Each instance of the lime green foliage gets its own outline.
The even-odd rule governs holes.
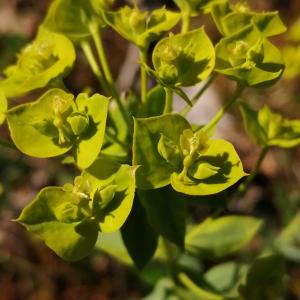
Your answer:
[[[7,100],[3,92],[3,91],[0,90],[0,125],[4,122],[6,118],[7,106]]]
[[[170,183],[170,175],[177,169],[181,169],[176,156],[179,157],[180,138],[180,134],[186,129],[190,128],[190,126],[184,118],[176,114],[168,114],[163,116],[140,119],[135,119],[134,125],[133,148],[133,158],[132,163],[137,166],[140,165],[140,167],[137,171],[137,187],[143,189],[150,189],[162,187]],[[175,153],[175,159],[173,159],[173,154],[169,157],[165,156],[168,150],[164,148],[173,147]],[[169,145],[164,146],[164,142],[159,143],[160,139],[169,142]]]
[[[174,114],[167,114],[162,116],[135,120],[133,148],[133,165],[142,165],[137,172],[137,187],[144,189],[149,189],[162,187],[170,183],[176,191],[191,195],[208,195],[217,193],[227,188],[235,183],[245,175],[241,162],[233,146],[228,142],[224,140],[210,140],[203,132],[193,133],[187,121],[181,116]]]
[[[275,254],[271,254],[271,255],[259,257],[255,261],[248,272],[245,283],[240,286],[239,290],[243,300],[253,300],[262,299],[267,300],[280,299],[282,295],[282,292],[284,284],[283,280],[285,270],[284,261],[282,257]]]
[[[91,18],[89,11],[89,2],[85,0],[56,0],[51,3],[47,15],[43,23],[43,26],[52,31],[63,34],[72,40],[76,41],[82,39],[87,38],[90,34],[89,25]]]
[[[197,255],[206,256],[211,258],[216,257],[222,257],[237,251],[248,243],[258,231],[262,225],[262,221],[253,217],[239,216],[227,216],[215,219],[209,218],[199,225],[195,226],[191,231],[187,233],[185,242],[187,251],[188,251]]]
[[[155,10],[150,13],[147,11],[140,11],[137,7],[131,8],[126,6],[115,12],[104,12],[105,21],[122,36],[129,41],[133,43],[138,47],[144,51],[147,50],[151,42],[156,40],[164,33],[168,31],[174,27],[180,19],[180,14],[173,12],[169,11],[164,7]]]
[[[242,164],[232,144],[224,140],[209,140],[204,134],[200,132],[193,134],[191,130],[185,130],[181,136],[181,149],[184,156],[183,165],[183,170],[172,174],[171,181],[173,188],[179,192],[191,195],[206,195],[215,194],[224,190],[231,186],[246,175],[243,170]]]
[[[99,222],[99,232],[112,232],[121,228],[128,216],[132,208],[135,189],[135,174],[136,168],[128,165],[122,165],[114,161],[104,158],[100,158],[94,162],[94,164],[85,170],[82,174],[83,180],[89,182],[90,193],[92,200],[92,213]]]
[[[78,260],[84,257],[90,253],[96,241],[98,233],[97,222],[88,216],[89,212],[88,200],[84,194],[66,191],[62,188],[58,187],[46,187],[36,197],[22,212],[17,221],[24,225],[29,231],[44,241],[48,247],[49,247],[65,260],[72,261]]]
[[[297,213],[296,215],[287,226],[281,232],[275,242],[275,245],[278,250],[288,259],[295,262],[299,263],[300,261],[300,256],[299,237],[300,215],[300,213]]]
[[[277,11],[271,12],[253,12],[246,2],[238,2],[231,6],[229,1],[223,0],[225,1],[219,1],[216,5],[212,6],[212,16],[215,22],[217,27],[222,35],[229,36],[240,31],[244,27],[246,27],[250,24],[254,25],[261,32],[264,37],[268,37],[280,34],[286,31],[286,27],[281,20],[279,15]]]
[[[117,231],[122,226],[129,214],[133,202],[135,186],[135,182],[134,175],[135,169],[127,165],[123,165],[103,159],[99,159],[89,168],[84,171],[81,176],[76,177],[74,181],[74,185],[68,184],[62,187],[48,187],[43,189],[36,197],[22,212],[17,221],[24,225],[30,232],[36,235],[61,257],[70,261],[76,261],[88,255],[96,243],[98,232],[108,232]]]
[[[246,174],[235,147],[229,141],[214,138],[212,134],[223,115],[235,104],[246,87],[269,87],[281,77],[285,67],[280,51],[267,39],[286,30],[277,12],[254,12],[244,3],[230,4],[229,0],[174,0],[180,11],[172,12],[163,7],[152,11],[139,10],[136,0],[133,7],[122,6],[116,11],[109,10],[121,3],[114,0],[53,0],[35,39],[17,55],[17,62],[4,71],[6,78],[0,81],[0,125],[7,121],[13,143],[0,138],[0,146],[15,147],[27,155],[42,158],[61,156],[63,162],[75,165],[82,173],[73,182],[60,187],[44,187],[24,209],[17,220],[65,260],[76,261],[85,257],[96,247],[139,269],[147,282],[155,286],[153,293],[143,299],[174,300],[270,300],[279,299],[282,286],[283,263],[281,258],[275,255],[258,258],[251,266],[251,260],[257,254],[245,247],[258,232],[262,225],[262,220],[249,216],[230,215],[232,200],[242,200],[239,192],[251,182],[270,146],[291,147],[300,144],[300,120],[287,120],[266,107],[256,112],[242,102],[240,107],[247,133],[263,150],[254,170],[242,185],[237,186]],[[131,86],[128,95],[118,90],[106,59],[101,36],[107,25],[139,49],[141,91]],[[183,117],[213,81],[218,72],[236,81],[236,92],[208,123],[200,127],[190,123]],[[94,74],[107,97],[83,93],[76,95],[56,87],[64,87],[63,78],[72,67],[75,59],[75,48],[80,45]],[[297,229],[299,221],[298,214],[275,242],[274,248],[290,260],[299,261]],[[218,30],[224,37],[214,45],[203,27],[201,15],[211,13]],[[180,114],[172,112],[174,91],[189,104]],[[182,87],[193,86],[209,78],[204,85],[190,100]],[[46,89],[38,99],[30,95],[25,99],[7,102],[7,98],[22,96],[39,88]],[[290,42],[299,43],[299,23],[289,33]],[[244,253],[228,263],[224,258],[243,249]],[[158,81],[151,88],[147,72]],[[293,76],[299,71],[290,68],[286,76]],[[189,22],[193,16],[200,16],[198,24]],[[152,65],[147,62],[152,50]],[[174,34],[170,32],[175,26],[178,33]],[[181,29],[176,26],[181,20]],[[91,38],[95,47],[90,44]]]
[[[272,112],[267,106],[265,106],[257,112],[253,111],[247,104],[241,103],[240,107],[242,114],[245,128],[247,132],[252,139],[255,143],[264,146],[274,146],[286,148],[294,147],[300,144],[300,120],[290,120],[282,117],[280,114]]]
[[[152,59],[155,71],[155,76],[162,85],[173,87],[193,85],[207,78],[214,68],[215,58],[214,48],[212,43],[202,27],[202,28],[182,34],[172,35],[161,40],[154,49]]]
[[[254,25],[249,25],[242,30],[228,37],[222,39],[216,46],[216,71],[225,75],[237,81],[240,85],[251,86],[266,87],[275,83],[281,76],[284,70],[284,65],[281,53],[271,42],[264,38],[258,29]]]
[[[16,64],[7,67],[4,71],[6,78],[0,82],[0,89],[2,89],[7,98],[20,96],[35,89],[44,87],[53,79],[66,74],[73,65],[75,58],[75,51],[72,44],[65,36],[47,31],[43,28],[40,28],[35,40],[24,48],[22,50],[18,55]]]
[[[106,123],[106,119],[108,106],[108,98],[97,94],[89,98],[86,94],[79,94],[74,102],[74,96],[58,89],[51,89],[43,95],[35,102],[23,104],[10,109],[7,113],[7,119],[12,138],[17,147],[25,154],[36,157],[51,157],[60,155],[65,153],[73,147],[76,164],[81,168],[85,168],[92,164],[99,154],[103,140]]]

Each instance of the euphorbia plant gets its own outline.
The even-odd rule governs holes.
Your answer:
[[[169,293],[183,299],[274,299],[280,295],[283,272],[283,260],[276,252],[257,258],[251,267],[243,268],[238,264],[235,279],[226,290],[218,289],[218,284],[210,280],[220,272],[234,272],[226,265],[218,265],[201,275],[204,280],[192,281],[188,270],[179,264],[182,257],[216,259],[238,251],[252,239],[262,225],[262,220],[254,217],[233,215],[218,217],[219,212],[224,210],[232,195],[240,195],[255,175],[270,146],[293,147],[300,143],[300,121],[289,121],[265,107],[257,113],[239,98],[246,87],[266,88],[278,81],[285,69],[280,51],[268,38],[285,30],[277,12],[256,13],[239,3],[234,6],[225,0],[200,1],[175,0],[181,12],[173,12],[164,7],[152,11],[140,10],[136,3],[133,7],[123,6],[116,11],[112,9],[113,1],[95,0],[86,1],[54,0],[51,5],[34,41],[23,49],[18,56],[16,64],[7,68],[4,73],[6,78],[0,81],[0,122],[7,120],[12,140],[16,148],[27,155],[41,158],[56,157],[79,168],[73,183],[43,188],[16,220],[22,224],[62,258],[72,262],[88,256],[95,245],[115,256],[118,250],[107,245],[107,233],[115,237],[126,257],[119,258],[142,269],[150,264],[152,259],[169,266]],[[108,25],[125,39],[136,46],[140,53],[141,87],[138,95],[130,94],[131,100],[120,96],[109,68],[100,34]],[[234,145],[227,140],[214,138],[215,129],[222,117],[235,103],[239,103],[246,130],[255,143],[262,146],[262,153],[251,175],[243,182],[246,173]],[[204,91],[213,81],[218,72],[236,82],[236,91],[232,97],[208,123],[199,126],[189,123],[185,116]],[[75,61],[74,47],[82,48],[93,73],[99,79],[100,87],[95,94],[82,93],[75,95],[64,87],[63,80]],[[190,18],[209,13],[223,36],[215,46],[203,27],[190,28]],[[190,204],[208,205],[212,203],[219,209],[211,216],[199,223],[192,220],[187,213]],[[43,88],[41,96],[16,106],[10,99]],[[191,100],[181,88],[195,85],[207,79],[203,88]],[[173,112],[174,91],[188,104],[180,114]],[[269,273],[275,263],[279,271],[275,281],[270,283]],[[151,42],[156,44],[152,52],[152,64],[148,62]],[[153,299],[170,299],[167,295],[155,298],[159,284],[153,293]],[[264,290],[257,278],[266,278]],[[147,88],[150,77],[155,86],[151,89]],[[178,34],[179,20],[182,20],[182,30]],[[94,42],[97,58],[91,46]],[[117,240],[121,233],[123,242]],[[256,293],[250,290],[257,287]]]

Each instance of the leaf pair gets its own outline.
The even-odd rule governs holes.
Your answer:
[[[214,21],[218,29],[222,35],[227,36],[231,36],[250,24],[255,25],[264,37],[269,37],[280,34],[286,31],[286,28],[282,22],[277,11],[271,12],[258,12],[252,11],[250,7],[244,2],[239,2],[231,6],[228,0],[223,0],[213,5],[211,10]]]
[[[146,11],[140,11],[137,7],[131,8],[128,5],[115,12],[104,12],[103,16],[108,25],[109,25],[123,37],[131,42],[144,51],[148,50],[150,43],[158,39],[161,35],[174,27],[180,19],[180,14],[168,10],[164,7],[155,10],[150,13]]]
[[[143,189],[154,189],[165,186],[171,183],[172,187],[177,191],[191,195],[208,195],[218,193],[232,185],[245,175],[241,162],[233,146],[228,142],[224,140],[210,140],[202,133],[193,133],[189,124],[184,118],[176,114],[167,114],[162,116],[143,119],[136,119],[134,125],[133,152],[133,165],[141,165],[137,172],[137,187]]]
[[[20,96],[35,89],[45,87],[51,80],[64,75],[72,67],[75,60],[75,51],[73,45],[67,38],[62,35],[51,32],[42,27],[41,27],[34,41],[28,45],[18,54],[16,64],[7,67],[4,71],[6,78],[0,82],[0,88],[8,98]]]
[[[286,148],[297,146],[300,142],[300,120],[291,120],[284,118],[279,114],[273,112],[266,106],[257,112],[253,110],[247,105],[244,103],[240,103],[240,107],[242,114],[245,128],[247,132],[252,139],[255,143],[264,146],[276,146]]]
[[[52,89],[40,97],[37,101],[20,105],[10,109],[7,113],[7,119],[12,138],[19,150],[28,155],[41,158],[57,156],[65,153],[73,149],[76,163],[79,167],[84,169],[92,164],[97,157],[101,149],[106,125],[106,120],[109,100],[106,97],[96,94],[89,98],[86,94],[79,94],[74,102],[73,95],[58,89]]]
[[[29,231],[37,236],[45,242],[47,246],[57,253],[62,258],[69,261],[75,261],[81,259],[89,254],[92,250],[97,239],[98,231],[103,232],[110,232],[117,231],[124,223],[130,213],[133,202],[135,187],[135,168],[127,165],[121,165],[116,162],[101,158],[82,173],[81,176],[75,178],[74,185],[68,184],[63,187],[47,187],[41,190],[35,198],[22,212],[17,221],[24,225]]]
[[[223,38],[216,46],[216,71],[229,77],[237,81],[241,85],[259,87],[267,87],[275,83],[281,76],[284,70],[284,65],[282,56],[279,50],[268,40],[263,36],[256,26],[250,25],[228,37]]]

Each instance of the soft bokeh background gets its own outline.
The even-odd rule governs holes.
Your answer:
[[[76,173],[75,169],[61,165],[56,159],[34,159],[25,156],[16,151],[0,146],[0,300],[25,299],[35,300],[74,299],[104,300],[109,299],[140,299],[152,289],[147,280],[154,274],[146,274],[142,280],[136,272],[97,250],[89,257],[78,263],[65,263],[39,241],[30,236],[21,226],[12,221],[41,188],[47,185],[59,185],[71,180]],[[264,238],[271,239],[288,223],[300,206],[300,147],[289,150],[272,149],[267,156],[257,177],[242,201],[233,204],[229,211],[253,214],[264,218],[266,222]],[[0,69],[13,62],[17,51],[35,36],[38,24],[42,21],[50,1],[22,0],[0,0]],[[250,89],[245,92],[244,97],[251,101],[254,107],[261,107],[261,103],[266,103],[275,110],[281,112],[287,117],[300,119],[300,76],[290,80],[283,79],[273,87],[264,91]],[[108,58],[121,91],[132,87],[138,89],[138,73],[137,53],[133,47],[129,47],[125,41],[111,30],[107,30],[104,35],[105,46],[109,54]],[[242,159],[246,170],[250,170],[257,158],[259,150],[247,137],[241,125],[241,118],[238,110],[232,110],[222,121],[218,135],[225,137],[234,143]],[[191,120],[201,123],[212,117],[223,101],[232,93],[234,84],[220,76],[189,116]],[[300,0],[249,0],[249,5],[258,10],[278,10],[286,25],[291,25],[300,15]],[[79,50],[75,68],[66,81],[68,88],[76,93],[89,86],[98,91],[97,82],[90,71],[82,54]],[[300,266],[293,262],[287,262],[289,299],[300,299]],[[213,40],[217,41],[219,36],[208,17],[193,22],[205,23],[208,32]],[[139,4],[149,8],[165,4],[171,8],[175,8],[171,1],[149,1],[139,1]],[[262,245],[261,237],[255,239],[250,246],[255,251]],[[272,40],[279,46],[285,46],[285,36],[279,36]],[[195,214],[204,215],[210,210],[197,208]],[[3,126],[0,130],[2,136],[8,137],[7,129]],[[179,101],[175,107],[180,110]],[[186,92],[193,94],[193,89]]]

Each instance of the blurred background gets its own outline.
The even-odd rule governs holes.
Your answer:
[[[35,239],[20,226],[12,221],[41,188],[47,185],[59,185],[72,180],[76,170],[71,167],[63,165],[54,159],[35,159],[27,157],[16,151],[0,146],[0,300],[24,299],[37,300],[72,299],[107,300],[140,299],[149,292],[156,277],[155,270],[144,272],[141,277],[132,269],[118,262],[106,254],[96,249],[92,255],[77,263],[65,263],[39,241]],[[269,152],[258,175],[242,200],[232,205],[229,210],[236,213],[247,213],[263,217],[267,223],[263,233],[264,242],[273,239],[290,221],[300,208],[300,146],[289,150],[273,149]],[[34,37],[38,26],[44,18],[50,0],[0,0],[0,69],[14,62],[16,53],[29,41]],[[266,90],[248,89],[243,96],[258,108],[265,103],[288,118],[300,118],[300,78],[296,73],[292,76],[285,77],[273,87]],[[135,49],[127,44],[123,39],[109,29],[104,32],[104,40],[112,70],[121,90],[138,89],[138,57]],[[234,109],[222,121],[218,135],[230,140],[236,147],[247,171],[251,170],[259,154],[259,150],[249,139],[244,132],[239,111]],[[189,115],[190,120],[201,123],[206,122],[233,91],[233,83],[220,76],[207,92],[199,104]],[[287,27],[292,25],[300,15],[300,0],[248,0],[249,4],[256,10],[278,10]],[[75,68],[66,80],[67,87],[76,94],[87,87],[99,90],[97,82],[90,70],[82,53],[78,50]],[[293,261],[288,261],[287,266],[288,299],[300,299],[300,265]],[[195,25],[204,23],[211,38],[216,42],[220,37],[210,19],[206,17],[193,21]],[[147,0],[138,2],[141,7],[151,8],[163,5],[176,9],[172,1]],[[287,46],[285,35],[273,38],[273,42],[282,48]],[[262,237],[257,237],[249,247],[257,250],[262,243]],[[8,138],[7,128],[1,127],[0,134]],[[205,212],[209,214],[209,208],[196,208]],[[175,102],[175,109],[180,110],[180,103]],[[185,92],[193,94],[193,90],[189,89]],[[124,1],[116,1],[121,5]]]

